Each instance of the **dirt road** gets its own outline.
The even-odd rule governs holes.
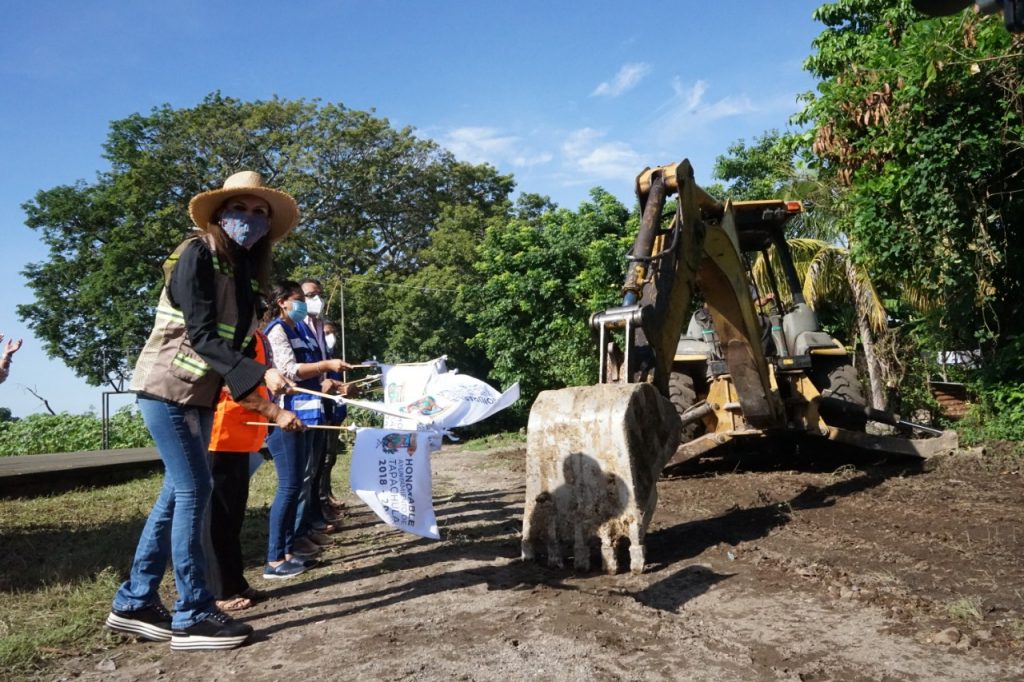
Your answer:
[[[764,466],[743,458],[709,460],[672,473],[659,484],[660,503],[648,537],[648,569],[643,575],[573,575],[518,561],[523,491],[523,450],[471,453],[447,448],[434,456],[436,504],[443,541],[426,541],[386,528],[353,499],[347,527],[327,556],[331,562],[299,582],[272,586],[273,598],[244,615],[259,633],[252,643],[233,652],[172,654],[166,645],[116,642],[104,653],[65,662],[58,679],[271,680],[1015,680],[1024,679],[1024,567],[1020,562],[1024,533],[1017,533],[1024,505],[1019,471],[964,454],[925,468],[910,462],[868,463],[829,458]]]

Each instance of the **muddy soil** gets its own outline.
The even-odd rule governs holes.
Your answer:
[[[109,651],[65,661],[55,674],[58,679],[203,680],[880,680],[1024,680],[1024,583],[1021,476],[1015,464],[962,453],[924,466],[910,461],[869,460],[831,452],[795,459],[753,455],[706,459],[671,471],[659,484],[660,503],[647,537],[648,567],[642,575],[575,575],[518,560],[524,489],[523,449],[474,453],[446,448],[434,456],[435,500],[443,541],[427,541],[387,528],[352,497],[347,525],[327,554],[329,563],[295,583],[266,585],[253,565],[252,583],[271,590],[272,599],[243,614],[258,632],[251,644],[230,652],[172,654],[167,645],[112,639]]]

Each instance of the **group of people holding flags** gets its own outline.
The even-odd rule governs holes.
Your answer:
[[[226,613],[246,609],[265,595],[245,581],[240,536],[252,473],[263,459],[253,453],[267,447],[279,480],[270,512],[267,553],[262,575],[266,580],[288,580],[314,567],[338,520],[339,507],[330,490],[330,471],[337,454],[338,438],[324,434],[345,418],[345,404],[354,404],[384,414],[384,428],[356,428],[350,477],[352,489],[384,523],[424,537],[439,538],[431,497],[430,456],[450,429],[476,423],[518,400],[518,383],[502,394],[480,380],[448,370],[443,357],[428,362],[379,367],[386,394],[383,404],[354,399],[361,381],[343,382],[341,374],[356,367],[332,355],[336,330],[322,318],[322,290],[316,279],[270,283],[272,244],[284,238],[299,222],[298,205],[289,194],[266,186],[258,173],[244,170],[229,177],[221,188],[198,193],[188,205],[195,231],[166,260],[153,329],[137,361],[130,388],[137,393],[139,409],[165,467],[163,485],[139,539],[128,579],[117,590],[105,626],[114,631],[169,644],[172,650],[218,650],[241,646],[254,630]],[[171,612],[162,602],[158,589],[170,560],[178,596]]]
[[[298,575],[314,565],[338,512],[321,503],[321,492],[329,492],[329,448],[337,444],[308,427],[343,420],[344,408],[311,393],[351,395],[351,385],[341,381],[341,373],[352,366],[332,356],[329,332],[320,316],[323,305],[318,281],[270,283],[271,247],[299,223],[298,205],[289,194],[266,186],[258,173],[244,170],[229,177],[222,187],[195,195],[188,206],[196,231],[181,243],[163,265],[164,280],[152,332],[138,359],[131,386],[165,467],[164,483],[139,539],[129,577],[117,591],[105,625],[112,630],[170,644],[173,650],[229,649],[244,644],[254,629],[224,612],[246,608],[262,595],[244,580],[240,536],[253,466],[250,454],[268,446],[278,477],[278,488],[271,509],[265,579],[283,579]],[[178,598],[171,613],[162,603],[158,589],[169,559],[172,565]]]

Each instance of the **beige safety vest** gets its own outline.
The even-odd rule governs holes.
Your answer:
[[[189,340],[182,311],[171,303],[168,291],[172,273],[183,250],[195,239],[201,239],[210,249],[213,255],[216,309],[219,335],[230,343],[234,341],[238,316],[234,278],[229,264],[218,257],[211,239],[206,235],[189,237],[179,245],[163,264],[164,284],[157,307],[154,327],[137,361],[129,389],[184,405],[212,407],[216,404],[222,379],[193,349]],[[247,344],[258,324],[254,314],[245,338]]]

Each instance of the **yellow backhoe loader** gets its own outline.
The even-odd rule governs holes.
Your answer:
[[[577,570],[589,570],[592,555],[599,552],[604,571],[617,572],[619,550],[628,544],[630,570],[640,573],[644,566],[644,536],[657,502],[656,482],[667,463],[695,457],[727,443],[757,445],[776,439],[835,441],[870,450],[925,457],[956,449],[957,435],[903,422],[891,414],[869,408],[845,347],[819,329],[815,315],[804,300],[784,234],[784,225],[803,209],[797,201],[718,202],[694,182],[692,168],[686,159],[679,164],[644,170],[637,178],[636,189],[642,214],[641,225],[630,254],[622,306],[594,314],[589,322],[600,348],[600,384],[541,392],[530,411],[527,441],[527,487],[522,544],[523,559],[545,556],[549,564],[561,567],[569,556]],[[914,427],[939,437],[921,439],[867,434],[866,421]],[[781,265],[779,274],[767,268],[768,292],[755,289],[747,263],[756,252]],[[676,210],[667,228],[663,226],[666,201],[676,193]],[[689,319],[696,293],[704,305]]]

